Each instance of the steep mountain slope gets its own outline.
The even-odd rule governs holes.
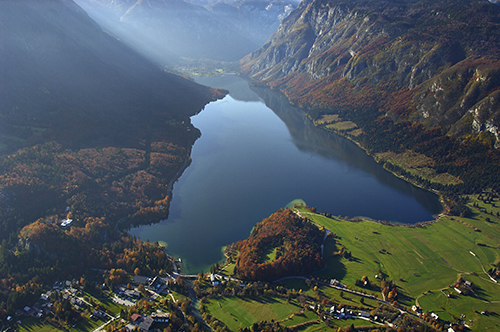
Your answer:
[[[124,266],[123,258],[129,247],[159,258],[157,265],[144,256],[138,259],[147,263],[148,268],[140,267],[143,273],[155,273],[172,265],[159,246],[122,237],[121,228],[127,222],[149,222],[166,218],[173,181],[189,163],[191,146],[200,133],[190,123],[189,116],[196,114],[210,101],[221,96],[224,92],[199,85],[182,77],[167,73],[103,31],[86,13],[71,0],[1,0],[0,9],[0,316],[13,315],[16,310],[39,298],[40,291],[60,278],[76,278],[89,273],[91,268],[135,270],[136,266]],[[108,243],[114,243],[113,255],[108,255]]]
[[[219,2],[221,2],[218,0],[186,0],[186,2],[199,5],[201,6],[205,6],[207,7]],[[240,0],[227,0],[223,3],[234,5],[241,2]],[[292,0],[291,3],[295,4],[296,7],[300,2],[300,0]],[[266,0],[256,0],[264,3],[269,1]]]
[[[401,0],[397,1],[345,0],[306,0],[283,21],[278,30],[265,45],[242,60],[242,71],[254,80],[279,88],[293,101],[309,110],[310,116],[318,120],[322,115],[337,113],[341,110],[356,110],[360,114],[344,113],[344,118],[354,121],[359,127],[350,133],[359,140],[368,131],[362,123],[366,118],[401,123],[407,121],[424,126],[418,131],[439,128],[439,132],[458,137],[471,134],[481,134],[481,141],[500,147],[500,59],[498,55],[500,43],[500,7],[487,1],[460,0],[456,1]],[[402,149],[399,142],[395,147],[394,142],[375,149],[367,143],[366,148],[373,152]],[[404,143],[408,149],[415,147]]]
[[[20,147],[14,142],[40,140],[41,136],[61,136],[64,144],[74,140],[67,136],[83,136],[87,133],[86,139],[95,139],[95,129],[79,124],[88,120],[94,125],[116,127],[120,124],[126,126],[137,120],[141,121],[155,114],[160,114],[164,117],[186,117],[199,111],[206,103],[214,98],[214,90],[199,85],[178,76],[166,73],[106,33],[76,4],[68,0],[33,1],[28,0],[14,1],[0,1],[0,62],[0,113],[2,117],[2,136],[6,145]],[[73,133],[68,133],[71,127]]]
[[[136,215],[138,221],[165,217],[173,180],[189,164],[191,146],[199,135],[199,131],[192,127],[189,117],[197,113],[209,102],[223,95],[222,91],[203,86],[179,76],[165,72],[106,33],[79,7],[72,0],[0,0],[0,155],[0,239],[16,239],[19,228],[40,218],[61,219],[70,211],[77,226],[85,226],[87,217],[101,218],[108,225],[127,215]]]
[[[80,5],[100,24],[107,30],[161,64],[175,64],[178,57],[205,58],[227,61],[234,61],[239,59],[262,45],[276,29],[281,21],[296,5],[286,1],[245,1],[230,3],[216,2],[206,8],[180,0],[154,0],[147,1],[125,0],[76,0]]]

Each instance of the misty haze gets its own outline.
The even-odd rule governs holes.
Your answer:
[[[265,43],[278,27],[281,20],[287,16],[298,4],[294,1],[208,1],[204,3],[178,0],[134,1],[78,0],[77,3],[88,12],[91,17],[107,31],[147,57],[163,65],[177,65],[181,58],[198,59],[206,58],[221,61],[237,61]]]
[[[0,332],[61,331],[480,331],[500,329],[500,94],[500,8],[494,0],[227,0],[1,0],[0,15]]]

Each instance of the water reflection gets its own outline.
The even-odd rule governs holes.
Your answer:
[[[261,99],[258,94],[250,89],[249,85],[246,81],[235,75],[222,75],[224,76],[212,77],[197,77],[196,80],[197,83],[201,84],[215,88],[223,88],[228,90],[230,96],[236,100],[240,101],[249,102],[260,101]]]
[[[402,193],[413,197],[432,214],[437,214],[442,211],[442,207],[437,196],[430,192],[414,186],[390,173],[377,163],[353,142],[339,135],[317,128],[302,110],[290,104],[287,99],[282,93],[266,88],[251,86],[244,80],[234,75],[228,75],[219,77],[205,77],[196,79],[198,83],[218,88],[224,88],[230,91],[229,95],[237,100],[248,102],[261,101],[279,117],[287,127],[295,145],[300,151],[330,159],[340,161],[372,175],[383,184],[389,186]]]
[[[403,181],[384,169],[380,164],[376,163],[374,159],[368,155],[353,142],[339,135],[325,131],[315,126],[302,110],[290,104],[284,95],[269,89],[256,87],[251,88],[280,119],[285,123],[294,142],[298,149],[302,151],[341,161],[371,174],[384,184],[390,186],[399,191],[411,194],[417,201],[434,214],[441,212],[442,207],[438,200],[436,195]]]
[[[168,251],[177,257],[181,257],[187,272],[207,271],[210,265],[222,259],[221,247],[247,237],[255,224],[295,199],[299,198],[323,211],[344,216],[367,216],[371,218],[413,223],[432,219],[432,215],[441,211],[437,197],[433,194],[410,185],[387,172],[354,144],[340,136],[327,133],[313,126],[300,110],[292,107],[279,95],[260,89],[251,90],[245,81],[236,76],[199,80],[198,82],[215,87],[222,87],[230,90],[230,96],[210,104],[202,112],[192,118],[193,125],[201,131],[201,136],[195,143],[192,150],[192,162],[174,186],[169,218],[161,223],[131,229],[131,233],[145,240],[166,242]]]

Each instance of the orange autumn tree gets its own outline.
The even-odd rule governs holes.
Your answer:
[[[321,254],[321,248],[324,232],[305,218],[300,217],[287,208],[279,210],[261,222],[256,224],[249,237],[236,243],[239,253],[236,259],[235,273],[239,278],[247,280],[274,280],[284,276],[293,275],[303,275],[322,268],[324,264]]]

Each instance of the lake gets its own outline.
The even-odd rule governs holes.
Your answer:
[[[249,88],[248,83],[236,76],[228,76],[198,79],[199,83],[215,87],[224,87],[231,92],[224,99],[208,104],[202,112],[191,118],[193,125],[203,133],[192,148],[192,162],[175,184],[168,219],[159,223],[132,228],[129,233],[145,240],[158,241],[166,244],[169,253],[182,259],[184,272],[197,273],[202,270],[208,271],[210,266],[222,259],[222,246],[246,238],[255,224],[296,199],[301,199],[319,210],[342,216],[365,216],[373,219],[410,223],[432,220],[442,209],[437,196],[403,181],[386,171],[354,143],[342,137],[316,128],[300,110],[290,105],[282,95],[266,89]]]

